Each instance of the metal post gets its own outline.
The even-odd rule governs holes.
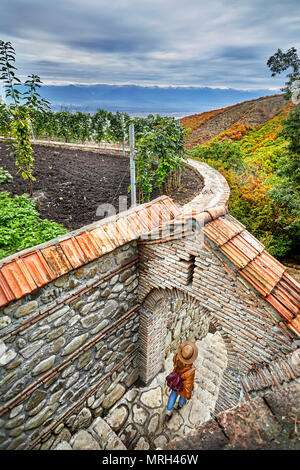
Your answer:
[[[30,122],[31,132],[32,138],[35,144],[36,140],[36,139],[33,126],[30,120]]]
[[[125,158],[125,127],[124,116],[122,113],[121,117],[122,123],[123,136],[122,141],[122,145],[123,155]]]
[[[135,159],[134,161],[135,153],[134,130],[134,124],[130,124],[129,129],[129,134],[130,154],[130,173],[131,201],[131,205],[132,207],[136,206],[136,191],[135,170]]]

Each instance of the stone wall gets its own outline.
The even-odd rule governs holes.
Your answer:
[[[137,246],[135,240],[91,263],[74,270],[4,308],[1,313],[0,404],[0,449],[48,448],[67,438],[75,431],[85,426],[112,406],[138,378],[137,350],[139,322],[137,296]]]
[[[276,311],[255,292],[238,273],[236,268],[226,261],[221,253],[206,240],[201,231],[197,234],[167,241],[158,240],[146,242],[145,240],[138,242],[139,250],[139,298],[146,303],[153,289],[178,289],[185,295],[196,299],[212,325],[221,333],[227,349],[228,363],[223,379],[215,412],[235,406],[243,399],[248,398],[246,384],[252,380],[252,371],[257,369],[261,375],[260,384],[251,388],[266,390],[292,380],[300,375],[300,368],[293,355],[299,346],[297,337],[282,324],[282,319]],[[141,348],[147,346],[147,364],[148,376],[144,371],[144,378],[151,379],[157,372],[157,357],[155,350],[151,351],[151,345],[157,340],[152,327],[148,326]],[[188,283],[186,274],[181,268],[179,259],[185,259],[194,264],[192,271],[192,280]],[[158,330],[162,336],[164,329],[159,315],[155,315]],[[151,314],[140,321],[150,325]],[[172,326],[179,329],[178,318]],[[161,344],[165,341],[161,337]],[[172,333],[171,327],[169,338]]]
[[[186,408],[188,415],[186,433],[201,415],[199,404],[209,391],[216,393],[208,411],[217,413],[244,401],[256,393],[261,393],[300,377],[298,336],[294,334],[299,316],[289,322],[267,300],[240,273],[238,260],[232,257],[232,252],[218,246],[220,234],[211,221],[221,224],[227,236],[237,224],[227,213],[229,186],[218,172],[199,162],[188,162],[204,174],[204,191],[180,211],[166,196],[147,206],[139,206],[119,220],[109,220],[102,228],[89,226],[89,231],[70,234],[68,240],[58,240],[68,254],[69,259],[62,273],[59,269],[61,246],[30,248],[30,257],[6,259],[2,268],[4,274],[9,275],[9,285],[0,271],[0,299],[4,307],[0,309],[0,449],[57,449],[62,441],[79,450],[84,438],[93,439],[92,447],[110,449],[125,448],[146,448],[166,445],[167,435],[160,434],[163,417],[162,413],[167,396],[157,385],[150,386],[158,392],[133,387],[139,377],[145,385],[166,373],[163,369],[166,358],[170,359],[180,342],[189,339],[205,341],[213,333],[222,339],[221,360],[217,356],[217,342],[200,363],[199,391],[195,401]],[[290,295],[284,303],[293,307],[295,288],[288,285]],[[268,277],[268,266],[264,265],[256,275]],[[31,284],[25,262],[32,263]],[[146,428],[152,437],[148,441],[143,433]],[[156,397],[163,397],[153,405],[153,392]],[[153,420],[145,405],[153,409]],[[9,286],[15,287],[14,297]],[[55,277],[49,277],[52,267]],[[136,432],[133,438],[131,423]],[[118,421],[121,415],[122,427]]]

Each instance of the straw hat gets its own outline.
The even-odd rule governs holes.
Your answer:
[[[196,359],[198,355],[198,349],[194,342],[187,340],[180,344],[177,350],[178,356],[181,362],[187,364],[192,364]]]

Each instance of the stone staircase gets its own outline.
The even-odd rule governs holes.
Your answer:
[[[148,387],[133,387],[111,408],[106,417],[97,417],[87,429],[78,431],[68,442],[64,441],[57,446],[56,450],[66,449],[73,450],[97,450],[101,449],[112,450],[132,449],[136,450],[163,449],[168,442],[178,437],[183,437],[203,423],[211,419],[216,404],[223,375],[227,365],[226,347],[219,333],[212,334],[208,333],[202,340],[196,342],[199,352],[198,357],[194,364],[196,368],[195,385],[192,397],[181,410],[174,409],[173,415],[169,422],[164,423],[165,410],[170,390],[165,386],[165,377],[173,368],[172,356],[168,357],[165,363],[165,371],[157,375]]]

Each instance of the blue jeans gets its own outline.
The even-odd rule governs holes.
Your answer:
[[[176,391],[172,390],[169,397],[167,405],[167,409],[168,411],[172,411],[173,409],[178,396],[178,394]],[[179,403],[182,407],[186,402],[187,400],[184,398],[180,396],[179,401]]]

